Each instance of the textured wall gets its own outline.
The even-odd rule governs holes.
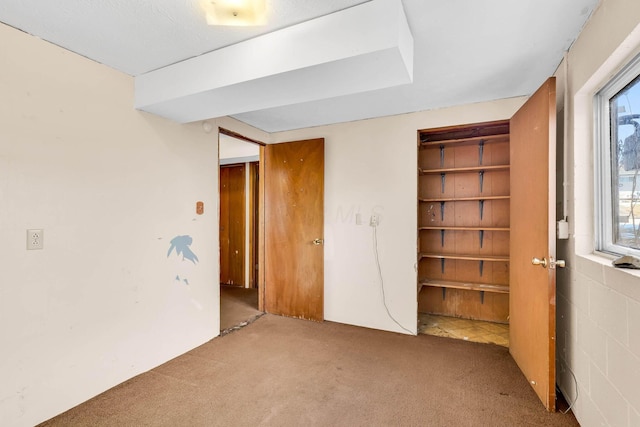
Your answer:
[[[0,379],[0,425],[31,426],[75,405],[139,373],[143,372],[216,336],[219,330],[217,219],[217,133],[206,134],[200,125],[183,126],[133,110],[133,78],[0,24],[0,230]],[[27,228],[44,228],[44,250],[26,251]],[[198,200],[205,201],[205,214],[197,217],[194,206]],[[190,236],[177,241],[170,255],[171,241],[178,236]]]

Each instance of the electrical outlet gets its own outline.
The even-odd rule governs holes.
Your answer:
[[[27,250],[43,249],[43,243],[44,235],[42,229],[27,229]]]
[[[355,216],[355,221],[356,225],[362,225],[362,217],[361,213],[357,212]]]
[[[368,224],[372,227],[377,227],[379,224],[379,216],[376,214],[372,214],[370,218],[370,224]]]

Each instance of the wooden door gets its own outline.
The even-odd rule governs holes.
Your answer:
[[[324,139],[311,140],[269,145],[265,147],[264,172],[265,198],[264,202],[265,244],[265,310],[270,313],[318,321],[323,321],[324,277],[323,219],[324,187]]]
[[[259,189],[260,185],[259,180],[259,162],[251,162],[249,166],[250,167],[249,178],[249,205],[248,209],[249,221],[249,275],[248,279],[250,288],[258,288],[258,273],[259,263],[258,259],[259,249],[259,204],[260,206]]]
[[[219,188],[220,194],[220,283],[244,286],[245,278],[245,165],[233,165],[231,166],[221,166],[220,171]]]
[[[511,119],[510,130],[511,134],[510,151],[511,162],[510,253],[510,353],[541,400],[549,411],[555,411],[555,357],[556,275],[555,266],[551,261],[555,259],[555,160],[556,128],[555,121],[556,109],[555,78],[551,78],[533,95]],[[534,257],[547,260],[547,267],[531,264]]]

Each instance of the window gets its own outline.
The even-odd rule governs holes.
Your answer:
[[[633,254],[640,257],[640,55],[612,79],[595,97],[597,134],[598,181],[597,206],[598,218],[596,219],[599,250],[617,254]]]

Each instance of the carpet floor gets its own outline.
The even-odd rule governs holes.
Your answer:
[[[213,340],[144,374],[138,376],[42,424],[46,426],[578,426],[572,414],[548,413],[544,408],[504,347],[426,335],[409,336],[328,322],[316,323],[266,314],[243,328]]]

